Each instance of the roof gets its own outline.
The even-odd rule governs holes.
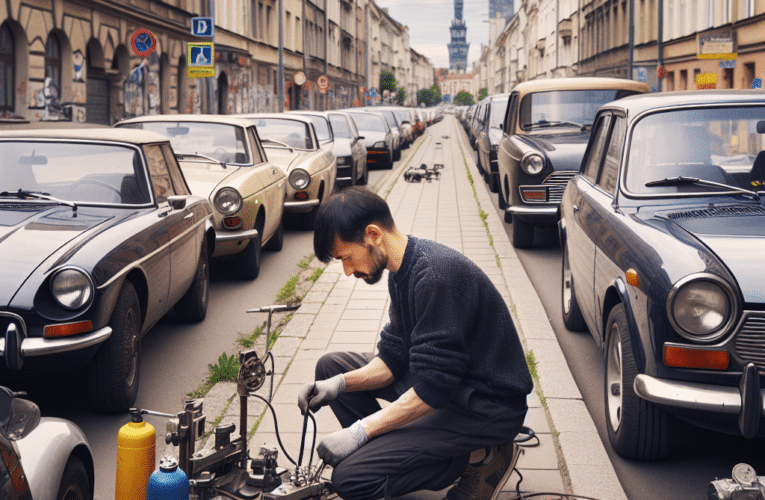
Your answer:
[[[199,114],[161,114],[157,115],[150,115],[133,118],[120,121],[118,125],[122,124],[146,122],[165,122],[169,121],[180,122],[192,122],[215,123],[227,124],[244,127],[251,126],[250,122],[237,117],[238,115],[221,115]]]
[[[68,128],[46,129],[34,129],[7,131],[0,131],[0,139],[11,138],[31,138],[54,139],[88,140],[99,141],[110,141],[137,144],[141,144],[163,142],[168,142],[167,138],[157,133],[148,131],[125,128],[118,129],[109,127],[103,128]]]
[[[295,113],[248,113],[244,114],[240,114],[234,115],[246,121],[249,124],[253,123],[248,120],[257,118],[278,119],[285,119],[290,120],[299,121],[313,125],[310,119],[304,116],[300,116],[299,114]]]
[[[682,107],[705,106],[719,104],[742,104],[765,105],[765,91],[748,89],[727,89],[723,90],[707,90],[675,91],[645,94],[626,97],[605,105],[604,107],[622,109],[636,115],[645,111],[666,108]]]
[[[519,92],[521,95],[533,92],[540,92],[558,90],[576,90],[599,89],[630,89],[639,91],[650,92],[651,88],[647,83],[624,79],[599,77],[574,77],[570,78],[558,78],[534,80],[520,83],[513,88],[513,92]]]

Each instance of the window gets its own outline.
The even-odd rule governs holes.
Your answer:
[[[251,141],[254,146],[253,149],[253,164],[257,165],[264,162],[265,155],[262,150],[260,144],[260,140],[258,136],[254,127],[248,129],[251,137]]]
[[[264,36],[263,20],[264,18],[263,7],[263,3],[259,1],[258,6],[258,15],[257,22],[258,30],[257,37],[262,40]]]
[[[615,195],[618,181],[618,170],[620,164],[626,128],[626,119],[622,117],[614,117],[615,122],[611,134],[608,149],[607,149],[603,167],[597,183],[602,189],[612,195]]]
[[[46,45],[45,64],[45,77],[50,78],[58,91],[58,95],[60,98],[61,84],[61,52],[60,43],[57,35],[51,33],[48,38]]]
[[[272,37],[271,36],[272,31],[271,28],[272,7],[270,6],[266,6],[266,27],[265,40],[269,42],[270,42]]]
[[[168,197],[175,194],[170,174],[165,159],[164,154],[159,145],[147,145],[143,147],[149,169],[152,183],[157,201],[159,203],[165,202]]]
[[[594,183],[597,177],[603,157],[605,140],[607,135],[610,116],[606,115],[601,115],[597,122],[585,156],[584,169],[583,173],[585,177]]]
[[[187,188],[182,172],[172,149],[169,144],[163,144],[161,147],[175,192],[181,195],[189,195],[190,193]]]
[[[15,95],[14,92],[14,58],[15,54],[12,33],[7,25],[3,24],[0,28],[0,111],[13,111]]]

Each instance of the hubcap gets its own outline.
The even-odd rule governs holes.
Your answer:
[[[620,333],[619,329],[617,325],[613,325],[610,332],[611,338],[607,355],[606,364],[606,378],[608,413],[609,423],[614,433],[617,432],[620,426],[622,409],[622,347]]]

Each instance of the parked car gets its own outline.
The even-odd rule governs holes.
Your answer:
[[[332,129],[328,119],[325,113],[318,111],[291,110],[284,113],[295,114],[307,117],[311,122],[313,126],[320,146],[331,151],[334,151],[334,137]]]
[[[764,436],[765,370],[765,271],[762,265],[765,245],[765,99],[760,91],[727,91],[675,92],[625,98],[602,107],[595,118],[592,135],[580,169],[565,189],[561,203],[560,237],[562,246],[562,308],[565,325],[572,330],[588,328],[605,355],[604,397],[607,432],[614,449],[625,458],[656,460],[669,454],[676,419],[711,429],[752,438]]]
[[[367,158],[368,166],[375,166],[379,165],[388,169],[392,169],[394,163],[393,154],[393,140],[390,128],[385,120],[380,116],[372,113],[356,112],[348,112],[355,124],[362,138],[363,143],[367,151]]]
[[[502,136],[502,124],[506,111],[509,98],[509,94],[496,94],[485,98],[485,112],[484,117],[476,133],[475,146],[477,153],[479,171],[489,185],[490,191],[494,193],[498,191],[499,181],[497,158],[497,154]],[[499,209],[505,209],[505,206],[500,205]]]
[[[288,182],[284,204],[284,211],[289,214],[298,214],[307,228],[313,228],[319,206],[333,192],[337,173],[337,161],[331,149],[321,149],[311,118],[294,114],[263,113],[238,115],[256,126],[270,160],[286,171]]]
[[[383,117],[386,121],[390,129],[392,136],[393,158],[394,162],[400,160],[402,144],[402,136],[398,121],[394,113],[390,109],[379,107],[366,107],[364,108],[358,108],[365,112],[374,113]]]
[[[80,428],[73,422],[59,418],[41,417],[39,407],[30,401],[19,398],[24,393],[14,393],[5,387],[0,387],[0,498],[7,499],[52,500],[92,500],[94,496],[94,462],[89,442]]]
[[[391,109],[396,116],[396,118],[400,125],[403,140],[402,143],[402,147],[409,147],[414,140],[414,137],[412,123],[414,120],[411,108],[403,107],[392,107]]]
[[[3,215],[0,261],[0,327],[3,331],[1,375],[5,378],[67,367],[88,365],[87,389],[97,411],[122,412],[133,406],[139,386],[141,337],[173,307],[179,320],[202,321],[207,311],[209,274],[208,255],[212,234],[206,230],[212,213],[208,200],[191,194],[166,137],[143,131],[100,128],[96,129],[32,130],[0,133],[0,209]]]
[[[116,127],[147,130],[161,134],[169,139],[193,194],[208,198],[212,204],[214,217],[211,225],[214,235],[209,249],[213,258],[230,258],[238,276],[253,280],[259,275],[262,249],[280,251],[283,245],[283,217],[286,182],[286,173],[267,159],[256,130],[249,122],[229,116],[211,115],[154,115],[135,118],[119,122]]]
[[[503,124],[503,136],[498,150],[499,204],[506,206],[504,220],[513,224],[513,245],[517,248],[530,248],[533,244],[535,226],[554,225],[557,221],[560,198],[567,183],[577,172],[589,138],[594,116],[601,105],[626,96],[650,91],[650,87],[645,83],[622,79],[577,77],[529,81],[518,84],[512,91]]]

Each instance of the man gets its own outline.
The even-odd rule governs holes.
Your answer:
[[[506,304],[486,274],[462,254],[441,244],[402,234],[395,225],[386,202],[377,195],[361,187],[351,187],[331,196],[317,214],[314,238],[315,253],[322,262],[341,258],[346,276],[351,274],[371,284],[379,281],[385,269],[389,270],[390,321],[381,332],[377,355],[354,353],[330,353],[320,359],[316,368],[316,382],[305,384],[297,400],[302,413],[329,404],[344,429],[323,438],[317,448],[320,457],[334,467],[332,478],[334,488],[343,500],[366,500],[399,496],[418,490],[442,490],[462,475],[458,484],[447,492],[447,500],[495,500],[513,468],[519,452],[512,442],[523,423],[527,410],[526,397],[533,387],[521,345]],[[392,402],[382,409],[376,398]]]

